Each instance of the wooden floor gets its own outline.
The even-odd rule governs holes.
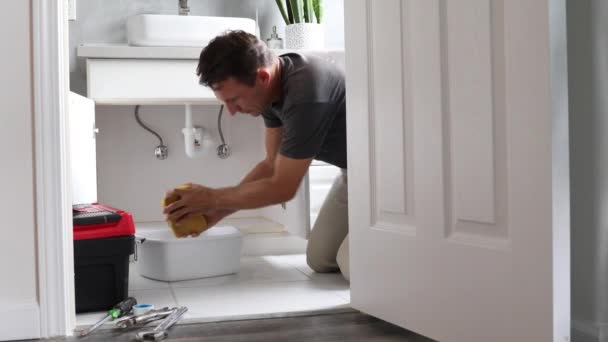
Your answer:
[[[350,313],[281,318],[183,325],[175,326],[171,330],[167,341],[189,342],[194,341],[216,342],[221,341],[287,341],[291,342],[328,341],[395,341],[418,342],[433,342],[431,340],[386,322],[365,314],[356,312]],[[120,342],[133,341],[135,330],[121,333],[106,330],[95,332],[84,338],[71,337],[51,339],[51,341],[85,341],[90,342],[115,341]]]

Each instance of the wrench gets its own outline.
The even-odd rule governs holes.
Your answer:
[[[155,341],[160,341],[164,339],[168,336],[168,329],[181,319],[188,309],[184,306],[178,308],[172,313],[163,320],[157,327],[152,330],[141,331],[136,333],[136,341],[144,341],[148,340]]]
[[[170,309],[167,307],[160,309],[156,310],[152,310],[142,315],[136,316],[131,316],[121,320],[116,323],[117,327],[122,329],[129,328],[133,327],[137,325],[144,325],[150,322],[157,320],[162,319],[166,317],[175,311],[175,309]]]

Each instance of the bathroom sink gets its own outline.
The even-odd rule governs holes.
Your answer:
[[[256,24],[254,20],[247,18],[196,16],[162,15],[157,15],[146,14],[142,15],[131,16],[127,20],[127,35],[129,45],[136,46],[169,46],[202,47],[207,45],[212,38],[227,30],[242,30],[250,33],[255,34],[256,30]]]

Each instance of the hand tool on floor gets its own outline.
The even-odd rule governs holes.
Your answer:
[[[80,337],[83,337],[89,334],[96,329],[108,321],[118,318],[131,311],[133,306],[137,304],[136,299],[132,297],[128,297],[128,298],[115,305],[112,309],[109,310],[105,318],[99,321],[94,325],[85,330],[81,331],[79,334]]]
[[[136,316],[138,316],[146,313],[150,311],[155,309],[153,304],[136,304],[138,305],[134,305],[133,308],[132,313]]]
[[[123,329],[130,328],[139,325],[144,325],[150,322],[165,318],[174,312],[175,312],[175,308],[171,309],[166,307],[161,309],[156,310],[152,310],[144,314],[137,316],[132,316],[121,320],[115,323],[117,327]]]
[[[164,319],[155,329],[138,332],[136,334],[136,340],[139,341],[160,341],[164,339],[168,336],[168,329],[181,319],[188,309],[183,306],[178,308],[171,314]]]
[[[123,323],[121,322],[134,318],[135,316],[139,316],[151,311],[154,310],[154,305],[150,304],[138,304],[133,306],[132,311],[128,314],[126,314],[119,318],[115,320],[114,319],[115,326],[120,328]],[[168,307],[163,308],[168,310]]]

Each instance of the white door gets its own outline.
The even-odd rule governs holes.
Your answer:
[[[347,0],[345,4],[351,282],[352,306],[362,311],[442,342],[516,342],[569,341],[570,315],[568,141],[565,42],[565,4],[563,0],[516,0],[500,1],[478,0]]]
[[[95,103],[91,100],[70,91],[68,112],[69,118],[69,134],[71,152],[70,161],[71,161],[72,195],[72,204],[78,204],[93,203],[97,201],[96,147],[96,139],[97,129],[95,126]]]

